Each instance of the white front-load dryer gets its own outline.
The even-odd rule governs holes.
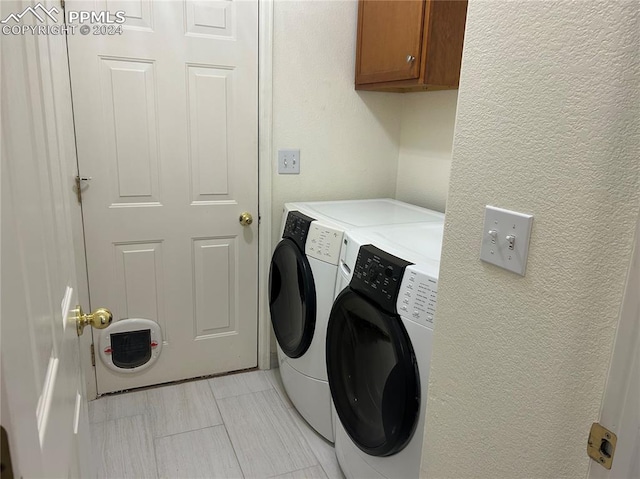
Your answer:
[[[350,272],[348,286],[340,291],[332,308],[327,331],[326,350],[328,380],[335,409],[335,448],[339,463],[347,478],[387,479],[418,478],[422,451],[438,275],[442,224],[424,227],[389,227],[387,236],[382,228],[375,233],[356,230],[345,234],[346,245],[342,251],[341,266]]]
[[[333,426],[331,422],[331,402],[326,376],[324,339],[331,302],[326,300],[333,295],[343,232],[326,222],[318,221],[296,210],[287,211],[282,238],[272,256],[269,279],[269,301],[272,324],[277,341],[281,375],[284,386],[293,404],[310,425],[328,440],[333,441]]]
[[[294,406],[311,426],[332,443],[334,439],[330,392],[327,380],[325,352],[326,327],[333,302],[340,255],[344,232],[357,228],[400,223],[442,223],[444,214],[389,199],[299,203],[289,203],[285,205],[281,240],[275,248],[270,266],[269,299],[271,318],[278,345],[278,355],[282,380],[286,391]]]

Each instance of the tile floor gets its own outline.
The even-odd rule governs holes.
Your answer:
[[[89,403],[89,411],[98,478],[285,478],[289,479],[308,478],[343,479],[332,445],[312,430],[292,406],[283,389],[278,369],[267,371],[255,371],[103,397]]]

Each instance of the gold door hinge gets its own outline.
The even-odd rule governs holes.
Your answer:
[[[91,356],[91,362],[93,367],[95,367],[96,363],[95,362],[95,351],[94,344],[91,344],[90,348]]]
[[[597,423],[593,423],[589,434],[587,450],[589,457],[607,469],[611,469],[617,441],[617,435]]]
[[[89,177],[82,177],[78,175],[78,176],[75,177],[75,190],[77,197],[78,203],[82,204],[82,190],[83,182],[89,181],[93,178]]]

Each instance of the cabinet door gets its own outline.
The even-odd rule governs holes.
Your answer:
[[[420,75],[421,47],[425,2],[413,0],[360,0],[359,7],[358,36],[358,45],[356,63],[356,84],[417,79]]]

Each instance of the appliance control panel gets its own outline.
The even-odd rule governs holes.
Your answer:
[[[414,266],[409,266],[406,270],[403,277],[397,301],[397,310],[400,315],[424,326],[433,327],[436,306],[437,288],[437,279],[420,271]]]
[[[303,214],[298,211],[289,211],[285,224],[283,234],[283,238],[288,238],[293,240],[302,251],[304,251],[310,226],[314,219]]]
[[[317,221],[313,221],[309,230],[305,249],[305,253],[309,256],[328,263],[335,265],[339,263],[341,249],[343,237],[343,232],[327,226],[323,225]]]
[[[413,264],[402,259],[392,255],[372,245],[365,245],[360,247],[350,284],[351,288],[371,299],[386,311],[392,313],[396,313],[396,302],[404,272],[406,267]]]

